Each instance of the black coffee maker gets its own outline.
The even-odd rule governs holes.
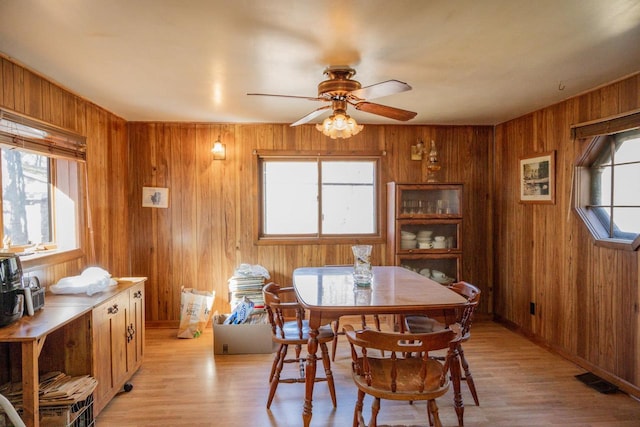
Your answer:
[[[22,285],[22,270],[20,260],[17,255],[9,253],[0,253],[0,327],[8,325],[20,319],[23,313],[24,307],[24,295],[21,291]]]

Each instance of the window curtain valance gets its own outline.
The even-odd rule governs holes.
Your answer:
[[[78,135],[72,132],[44,122],[4,109],[0,109],[0,144],[12,148],[18,148],[48,156],[86,162],[86,137]]]
[[[590,138],[598,136],[614,134],[633,129],[640,128],[640,110],[636,110],[629,113],[625,113],[622,115],[590,122],[582,123],[571,126],[571,136],[574,140],[579,139]]]

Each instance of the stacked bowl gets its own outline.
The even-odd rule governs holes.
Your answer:
[[[401,231],[401,249],[411,249],[416,248],[418,243],[416,234],[406,231]]]
[[[433,232],[430,230],[421,230],[417,232],[416,238],[418,247],[422,249],[428,249],[432,248],[432,240],[431,236]]]

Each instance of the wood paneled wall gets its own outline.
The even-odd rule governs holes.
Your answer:
[[[0,56],[0,105],[88,136],[87,182],[91,222],[87,252],[96,256],[33,267],[47,285],[67,275],[76,274],[91,260],[116,275],[148,275],[147,316],[149,323],[177,323],[181,286],[217,290],[215,310],[227,311],[226,281],[240,263],[262,264],[271,272],[273,280],[288,284],[296,266],[351,263],[350,245],[256,246],[252,234],[256,203],[254,149],[386,151],[383,181],[420,182],[426,177],[425,163],[409,160],[410,145],[420,138],[437,142],[443,165],[442,181],[465,182],[464,262],[463,278],[482,287],[481,312],[492,312],[606,378],[637,391],[640,384],[639,254],[595,247],[588,233],[571,210],[571,188],[573,163],[585,144],[569,140],[569,125],[640,108],[640,81],[638,75],[495,127],[495,136],[492,127],[460,126],[367,125],[361,134],[347,141],[329,141],[311,126],[215,124],[129,123],[7,59]],[[552,150],[557,152],[557,193],[555,205],[523,205],[518,202],[518,161],[521,156]],[[169,187],[171,201],[168,209],[141,208],[142,186]],[[227,148],[227,161],[212,161],[209,147],[219,134]],[[385,244],[375,245],[374,260],[385,260]],[[529,315],[529,302],[536,302],[536,315]]]
[[[260,264],[270,272],[272,281],[290,284],[292,272],[296,267],[352,263],[351,245],[256,245],[253,230],[257,207],[257,164],[254,150],[311,150],[384,152],[381,182],[423,182],[426,175],[425,162],[410,161],[410,146],[420,139],[437,141],[443,167],[441,180],[465,183],[464,249],[470,253],[463,264],[464,278],[482,288],[488,297],[483,301],[484,311],[489,307],[491,282],[491,252],[487,244],[490,235],[491,213],[489,168],[493,131],[491,127],[460,126],[391,126],[367,125],[359,135],[347,140],[330,140],[310,125],[293,128],[285,124],[255,124],[129,123],[130,159],[130,207],[132,274],[150,276],[147,291],[147,319],[150,324],[175,324],[179,316],[180,290],[182,286],[216,291],[214,310],[228,312],[227,280],[240,263]],[[143,186],[169,187],[170,205],[168,209],[144,208],[140,205]],[[227,157],[225,161],[213,160],[210,149],[218,134],[226,145]],[[381,264],[385,258],[386,244],[374,244],[373,261]]]
[[[638,253],[596,247],[587,229],[572,210],[573,164],[585,148],[586,141],[572,141],[570,135],[570,125],[615,115],[640,108],[640,76],[636,75],[621,81],[497,126],[495,132],[494,203],[495,219],[495,312],[498,316],[599,374],[624,386],[628,385],[636,395],[640,395],[640,335]],[[556,151],[556,203],[552,205],[519,204],[519,158],[546,151]],[[530,315],[529,302],[536,303],[536,315]]]
[[[49,285],[64,277],[77,274],[88,264],[100,266],[116,276],[129,275],[129,229],[127,212],[128,198],[128,147],[126,137],[126,121],[52,83],[46,79],[0,55],[0,106],[70,130],[87,137],[86,185],[87,189],[89,228],[85,231],[86,241],[82,243],[85,256],[72,260],[58,261],[42,264],[29,262],[28,272],[37,274],[43,284]]]

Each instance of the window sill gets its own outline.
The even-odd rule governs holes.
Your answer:
[[[601,238],[595,240],[595,246],[607,248],[612,249],[630,251],[637,251],[640,245],[640,237],[632,241],[631,240],[613,239],[606,238],[606,239]]]
[[[606,230],[602,226],[592,211],[585,208],[576,208],[575,211],[583,224],[585,225],[595,242],[595,246],[618,250],[633,251],[637,251],[640,246],[640,235],[633,240],[626,239],[612,238],[609,237]]]
[[[285,237],[267,237],[263,236],[256,240],[256,245],[304,245],[308,244],[315,245],[325,245],[348,244],[352,245],[357,244],[378,244],[385,243],[384,237],[380,236],[369,236],[365,237],[361,236],[333,237],[321,237],[323,238],[313,237],[305,238],[289,236]]]
[[[52,265],[74,260],[84,257],[84,252],[80,249],[73,249],[71,250],[49,250],[34,252],[33,254],[25,255],[21,255],[20,258],[23,270],[28,270],[47,265]]]

